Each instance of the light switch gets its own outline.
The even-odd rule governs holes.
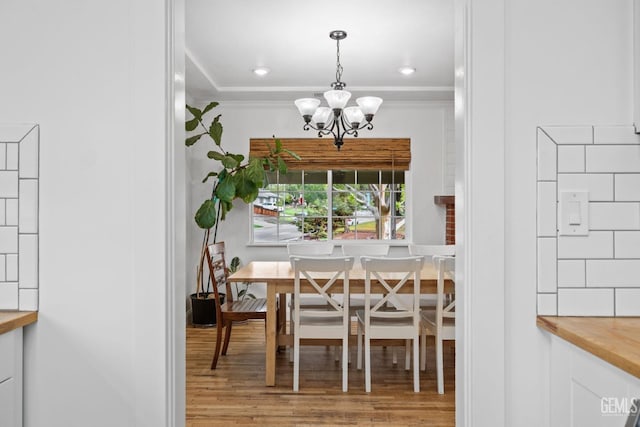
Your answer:
[[[570,192],[560,192],[559,209],[559,235],[566,235],[581,236],[588,235],[588,192],[570,191]]]

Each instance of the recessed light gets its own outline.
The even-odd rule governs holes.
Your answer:
[[[258,67],[253,70],[253,73],[258,76],[264,76],[269,73],[270,70],[268,68],[264,67]]]
[[[399,72],[404,75],[407,76],[412,74],[415,73],[416,69],[411,67],[402,67],[398,69]]]

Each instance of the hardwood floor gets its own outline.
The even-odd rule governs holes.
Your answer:
[[[333,352],[324,346],[302,346],[301,351],[300,390],[297,394],[292,391],[292,367],[286,350],[277,354],[277,386],[268,388],[264,384],[264,322],[250,321],[246,324],[234,325],[228,354],[219,358],[217,370],[209,370],[215,342],[215,328],[202,329],[189,327],[187,331],[186,388],[186,426],[192,427],[241,425],[271,426],[366,425],[405,426],[455,426],[454,342],[446,342],[444,350],[445,395],[438,395],[436,391],[435,356],[433,337],[427,343],[427,372],[421,372],[421,393],[414,393],[411,371],[404,371],[404,351],[398,347],[399,365],[392,365],[391,348],[372,347],[372,393],[364,393],[364,373],[355,369],[356,348],[352,348],[352,360],[349,371],[349,392],[341,392],[341,364],[334,361]]]

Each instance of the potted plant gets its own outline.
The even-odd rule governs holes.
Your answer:
[[[284,148],[280,140],[274,138],[274,144],[269,146],[269,154],[264,157],[257,157],[246,159],[244,155],[232,153],[224,149],[221,142],[223,127],[220,121],[221,113],[208,120],[204,117],[220,103],[211,101],[203,110],[187,105],[186,108],[193,117],[185,122],[186,132],[202,131],[186,138],[186,146],[192,146],[204,136],[213,141],[212,150],[207,152],[207,158],[215,162],[214,170],[207,174],[201,182],[206,183],[209,179],[213,179],[211,196],[202,203],[195,215],[195,222],[204,232],[196,278],[196,292],[191,294],[193,323],[197,325],[208,325],[215,324],[215,301],[211,287],[210,277],[204,285],[204,269],[207,247],[210,243],[211,232],[213,228],[213,239],[212,244],[216,242],[217,232],[220,221],[224,220],[233,208],[233,201],[238,199],[248,204],[253,202],[258,197],[259,189],[267,184],[266,170],[273,171],[277,170],[281,173],[287,173],[287,165],[282,156],[286,155],[299,159],[296,154]]]

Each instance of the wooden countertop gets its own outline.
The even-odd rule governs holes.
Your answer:
[[[538,316],[536,322],[539,327],[585,350],[615,366],[635,376],[640,378],[640,317],[568,317]]]
[[[0,311],[0,334],[2,334],[10,331],[33,323],[37,321],[38,312],[30,311]]]

